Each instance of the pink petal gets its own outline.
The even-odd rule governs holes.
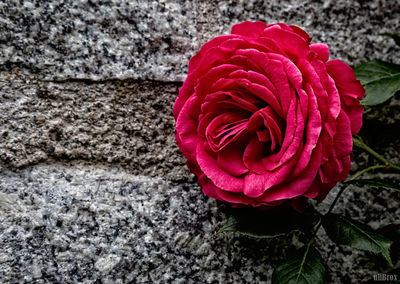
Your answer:
[[[203,143],[198,143],[197,148],[197,161],[201,169],[208,178],[218,187],[222,189],[227,191],[238,192],[242,192],[244,185],[244,180],[240,178],[235,177],[228,173],[222,170],[218,167],[217,160],[213,157],[207,152]]]
[[[194,75],[188,75],[188,76],[183,84],[183,86],[179,89],[179,93],[174,105],[173,109],[173,113],[175,120],[176,120],[181,110],[185,103],[192,94],[193,96],[195,83]]]
[[[355,77],[353,70],[346,64],[339,60],[331,60],[326,64],[329,75],[333,78],[338,89],[342,101],[345,105],[343,108],[351,120],[351,129],[353,135],[358,133],[362,125],[362,118],[363,108],[358,101],[365,95],[365,91],[360,82]]]
[[[304,121],[301,109],[296,100],[292,100],[292,102],[288,112],[288,116],[286,124],[285,138],[279,152],[262,159],[263,164],[265,168],[269,171],[273,170],[278,167],[285,163],[294,157],[294,155],[300,151],[303,141]]]
[[[320,80],[328,95],[329,112],[332,118],[335,119],[337,118],[341,109],[341,103],[339,93],[336,87],[335,82],[328,74],[324,64],[322,62],[318,61],[313,61],[312,64],[314,67],[319,76]]]
[[[282,107],[284,114],[286,114],[288,110],[290,102],[292,98],[290,87],[287,75],[284,69],[282,62],[277,60],[268,60],[266,63],[269,68],[265,70],[278,92],[279,96],[280,103]]]
[[[244,188],[243,193],[247,196],[252,198],[256,198],[262,195],[266,192],[271,191],[273,186],[275,186],[284,182],[291,172],[297,161],[293,160],[274,171],[263,174],[250,173],[245,176],[244,183]],[[267,202],[274,201],[276,200],[262,200],[263,202],[265,201]]]
[[[199,80],[195,88],[196,92],[196,93],[199,97],[203,99],[205,96],[211,92],[212,86],[215,82],[222,78],[227,78],[230,73],[232,72],[240,69],[240,67],[235,65],[229,64],[224,64],[210,68],[206,74],[202,77]],[[221,90],[216,90],[219,91]]]
[[[259,37],[263,30],[265,29],[266,25],[264,22],[258,21],[254,22],[247,21],[237,24],[232,27],[231,32],[232,34],[236,34],[248,37]]]
[[[215,117],[210,123],[207,127],[205,132],[208,143],[212,150],[216,152],[224,148],[230,143],[239,139],[242,133],[246,131],[247,121],[246,114],[239,112],[229,112],[227,113],[223,113]]]
[[[330,179],[331,181],[326,183],[322,183],[322,185],[320,188],[320,192],[318,196],[317,195],[317,200],[320,202],[324,199],[331,189],[336,185],[338,181],[344,181],[347,176],[350,170],[351,163],[350,160],[350,155],[341,158],[339,162],[341,166],[342,171],[338,174],[333,174],[331,178]],[[328,167],[325,171],[329,173],[332,171]]]
[[[348,107],[344,106],[343,109],[346,113],[350,120],[351,124],[351,131],[353,135],[357,134],[360,130],[362,126],[363,120],[363,114],[364,108],[358,103],[357,102],[354,106]]]
[[[262,174],[266,172],[266,171],[261,162],[261,158],[265,156],[268,152],[265,143],[260,142],[257,137],[253,137],[245,148],[243,156],[243,161],[246,167],[252,171],[258,174]]]
[[[266,189],[265,180],[265,179],[264,175],[260,175],[252,173],[249,173],[249,174],[245,176],[244,189],[243,193],[248,197],[254,198],[259,196],[263,194]]]
[[[310,50],[318,54],[318,59],[322,60],[323,62],[327,62],[329,59],[329,47],[325,44],[321,43],[318,43],[310,45]]]
[[[234,35],[222,35],[224,36],[219,36],[214,38],[207,42],[202,46],[200,50],[197,54],[193,56],[189,62],[188,74],[189,74],[195,71],[201,65],[201,61],[203,61],[203,59],[208,51],[213,48],[218,46],[224,42],[230,39],[236,38],[238,36]]]
[[[269,129],[266,129],[258,131],[256,133],[259,141],[262,142],[266,142],[270,140],[271,140],[271,135]]]
[[[322,127],[322,122],[316,99],[314,96],[310,95],[309,97],[308,121],[306,126],[306,130],[305,136],[306,140],[302,152],[295,170],[292,176],[296,176],[303,171],[310,161],[312,152],[316,146],[318,142],[320,135]]]
[[[310,95],[314,95],[317,99],[318,104],[322,119],[324,121],[329,109],[328,108],[329,104],[328,103],[328,95],[325,89],[322,85],[319,75],[314,68],[311,63],[307,60],[300,59],[297,64],[298,68],[302,71],[303,77],[306,82],[305,87],[306,92]]]
[[[317,175],[313,182],[306,193],[303,195],[308,198],[313,198],[317,197],[321,189],[322,185],[321,179],[318,173]]]
[[[261,196],[257,199],[261,202],[271,202],[276,200],[289,199],[299,196],[303,195],[309,188],[316,176],[319,168],[321,164],[322,150],[321,143],[318,143],[316,148],[313,151],[312,157],[310,162],[307,166],[305,170],[299,176],[288,183],[279,184],[275,187],[268,190]]]
[[[287,53],[289,57],[293,59],[302,58],[306,58],[310,52],[308,42],[304,38],[293,32],[281,29],[271,28],[266,28],[261,35],[272,39]]]
[[[240,149],[230,147],[222,150],[217,153],[217,163],[219,167],[220,168],[230,174],[237,177],[244,174],[248,172],[248,170],[244,164],[243,161],[243,150],[239,148]]]
[[[351,67],[346,64],[338,59],[335,59],[327,62],[326,67],[329,74],[334,80],[338,88],[350,92],[355,95],[355,98],[361,99],[364,95],[365,91],[360,82],[356,78],[354,72]]]
[[[259,111],[258,113],[264,118],[264,125],[269,132],[269,136],[271,140],[271,151],[274,151],[277,145],[282,145],[282,141],[283,137],[282,135],[282,131],[284,127],[284,123],[277,114],[273,111],[271,107],[267,106]]]
[[[281,62],[285,73],[291,85],[292,85],[297,89],[301,89],[303,86],[303,76],[301,72],[295,64],[290,60],[286,57],[280,54],[273,53],[269,53],[267,54],[268,58],[277,60]]]
[[[336,150],[336,154],[340,157],[346,156],[350,154],[352,151],[353,146],[351,129],[350,127],[350,123],[351,123],[348,117],[344,111],[341,111],[337,120],[337,131],[334,137],[334,146]]]
[[[304,30],[299,27],[294,25],[290,25],[289,27],[291,28],[293,32],[294,32],[303,38],[309,43],[310,43],[312,39]]]
[[[192,96],[186,102],[178,116],[176,123],[176,133],[179,138],[177,141],[181,151],[187,158],[191,160],[195,160],[197,143],[200,141],[196,132],[197,124],[197,117],[199,113],[199,102],[196,96]]]
[[[215,187],[215,191],[218,196],[220,200],[223,200],[230,203],[234,204],[249,205],[253,205],[255,204],[254,199],[252,199],[246,196],[241,193],[237,193],[223,190],[218,187]]]
[[[216,187],[212,182],[212,181],[207,178],[203,173],[201,177],[199,177],[199,185],[201,185],[202,189],[204,194],[212,198],[219,200],[224,201],[224,199],[220,198],[218,194],[217,193],[218,189]]]
[[[253,83],[248,80],[243,78],[244,79],[221,79],[216,82],[212,87],[213,90],[226,90],[231,89],[236,87],[240,87],[249,91],[252,95],[257,97],[269,104],[275,110],[279,113],[279,111],[281,108],[279,103],[277,99],[270,90],[263,86],[255,83]]]
[[[249,71],[257,72],[258,73],[263,72],[261,67],[254,62],[249,58],[248,57],[243,55],[237,54],[237,53],[242,50],[239,50],[234,53],[236,54],[229,58],[230,63],[242,67],[242,70]]]

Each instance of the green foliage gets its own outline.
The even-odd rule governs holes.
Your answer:
[[[301,248],[295,256],[279,266],[274,270],[272,277],[272,284],[315,284],[321,284],[328,283],[328,272],[326,267],[321,256],[317,250],[309,242],[308,246]]]
[[[379,34],[379,35],[391,37],[395,42],[396,44],[400,46],[400,33],[381,33],[383,34]]]
[[[361,103],[366,106],[371,106],[380,104],[386,101],[396,94],[400,89],[400,65],[393,64],[386,62],[378,60],[371,60],[373,61],[366,62],[356,67],[354,71],[355,71],[356,76],[361,82],[364,86],[366,92],[365,96]]]
[[[361,187],[367,186],[368,187],[373,187],[377,188],[386,189],[392,190],[400,192],[400,186],[396,184],[385,181],[378,179],[359,179],[355,180],[351,180],[346,182],[348,184],[353,184],[358,186]]]
[[[378,232],[386,237],[392,241],[393,241],[393,243],[390,250],[391,254],[391,258],[394,263],[397,263],[400,259],[400,224],[391,224],[379,229],[378,228]]]
[[[331,239],[333,241],[338,244],[347,245],[353,248],[378,254],[382,254],[388,262],[392,265],[389,251],[392,241],[365,225],[353,220],[347,219],[338,215],[330,213],[324,216],[322,220],[322,224],[326,232]]]
[[[258,209],[250,208],[237,208],[231,210],[229,214],[230,216],[225,224],[217,233],[226,232],[236,232],[242,235],[255,238],[267,239],[285,235],[295,230],[309,230],[317,220],[315,213],[307,212],[301,214],[289,208],[286,208],[278,210],[266,210],[262,211]]]

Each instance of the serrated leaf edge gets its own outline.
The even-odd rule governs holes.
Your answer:
[[[387,249],[381,245],[377,242],[371,237],[365,231],[358,227],[354,224],[348,220],[342,217],[337,215],[337,217],[348,224],[355,229],[360,232],[364,235],[374,243],[380,248],[381,248],[381,253],[385,258],[391,266],[393,265],[390,257],[390,247],[392,243],[392,241],[376,232],[373,233],[375,233],[388,241],[389,247]],[[360,249],[359,250],[367,251],[369,250]],[[324,226],[323,226],[324,228],[326,227]],[[346,244],[345,244],[343,245],[348,245]]]

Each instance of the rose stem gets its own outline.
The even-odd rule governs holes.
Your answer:
[[[400,171],[400,166],[394,164],[390,161],[375,151],[367,145],[360,139],[356,137],[353,137],[353,141],[354,145],[364,150],[373,156],[378,160],[382,162],[392,168]]]
[[[390,167],[400,171],[400,167],[394,164],[376,152],[364,143],[359,139],[353,136],[354,145],[365,150],[365,151],[369,153],[379,160],[385,163],[385,165],[379,165],[371,166],[367,168],[357,172],[354,175],[350,180],[354,180],[366,173],[373,170],[382,168],[386,168]],[[317,224],[310,240],[307,244],[307,249],[303,259],[306,257],[310,246],[315,240],[317,234],[322,225],[321,217]],[[327,211],[326,215],[332,212],[340,197],[344,191],[349,185],[343,186],[337,194],[334,200]]]
[[[357,178],[366,173],[373,170],[381,168],[386,168],[389,166],[387,165],[375,165],[362,170],[354,174],[354,175],[349,181],[357,179]],[[345,186],[343,186],[337,194],[334,200],[330,206],[326,214],[324,215],[331,213],[340,197],[344,191],[349,185]],[[314,232],[310,241],[310,242],[314,241],[316,235],[322,225],[321,218],[315,228]]]

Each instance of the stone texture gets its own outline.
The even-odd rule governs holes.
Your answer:
[[[229,282],[265,283],[272,269],[271,260],[281,258],[283,252],[294,248],[290,238],[268,242],[255,242],[229,234],[215,234],[224,219],[223,206],[201,194],[199,188],[190,184],[171,184],[159,178],[154,179],[132,175],[119,168],[81,166],[69,167],[47,165],[30,168],[17,173],[7,171],[0,174],[0,256],[0,283],[18,283],[25,282],[92,283],[100,281],[108,283],[204,283]]]
[[[185,167],[185,160],[180,153],[175,143],[174,132],[174,120],[172,116],[173,101],[178,91],[178,84],[149,81],[117,80],[98,83],[77,81],[60,83],[42,82],[32,75],[28,76],[17,73],[0,72],[0,168],[15,169],[42,162],[81,160],[93,163],[117,164],[129,169],[132,173],[153,176],[163,176],[172,181],[193,180]]]
[[[377,34],[384,32],[394,32],[400,30],[400,2],[395,0],[349,1],[345,0],[331,1],[298,0],[282,1],[203,1],[199,0],[141,1],[120,0],[116,1],[63,1],[20,0],[0,2],[0,63],[5,71],[16,66],[35,73],[48,80],[72,78],[100,79],[115,78],[153,79],[164,81],[182,81],[185,77],[188,59],[196,53],[202,44],[216,36],[228,33],[233,24],[247,20],[261,20],[268,23],[277,22],[284,22],[298,25],[306,29],[316,42],[320,41],[330,45],[332,57],[342,59],[351,64],[356,64],[365,59],[379,58],[397,60],[393,55],[400,51],[390,39],[383,38]]]
[[[159,179],[133,175],[119,167],[76,165],[71,167],[48,165],[39,165],[18,172],[4,171],[0,174],[0,257],[0,283],[104,283],[270,283],[270,276],[274,267],[286,258],[305,241],[303,236],[296,233],[281,238],[269,240],[256,240],[230,233],[215,234],[226,219],[226,206],[203,195],[197,185],[184,183],[176,184]],[[372,280],[375,273],[382,272],[393,273],[383,259],[332,244],[321,231],[316,244],[331,268],[331,283],[358,283],[362,280]],[[353,188],[346,191],[337,208],[338,212],[377,227],[395,222],[400,213],[400,202],[395,192]],[[321,204],[319,210],[325,211],[334,197],[330,195],[326,203]]]

